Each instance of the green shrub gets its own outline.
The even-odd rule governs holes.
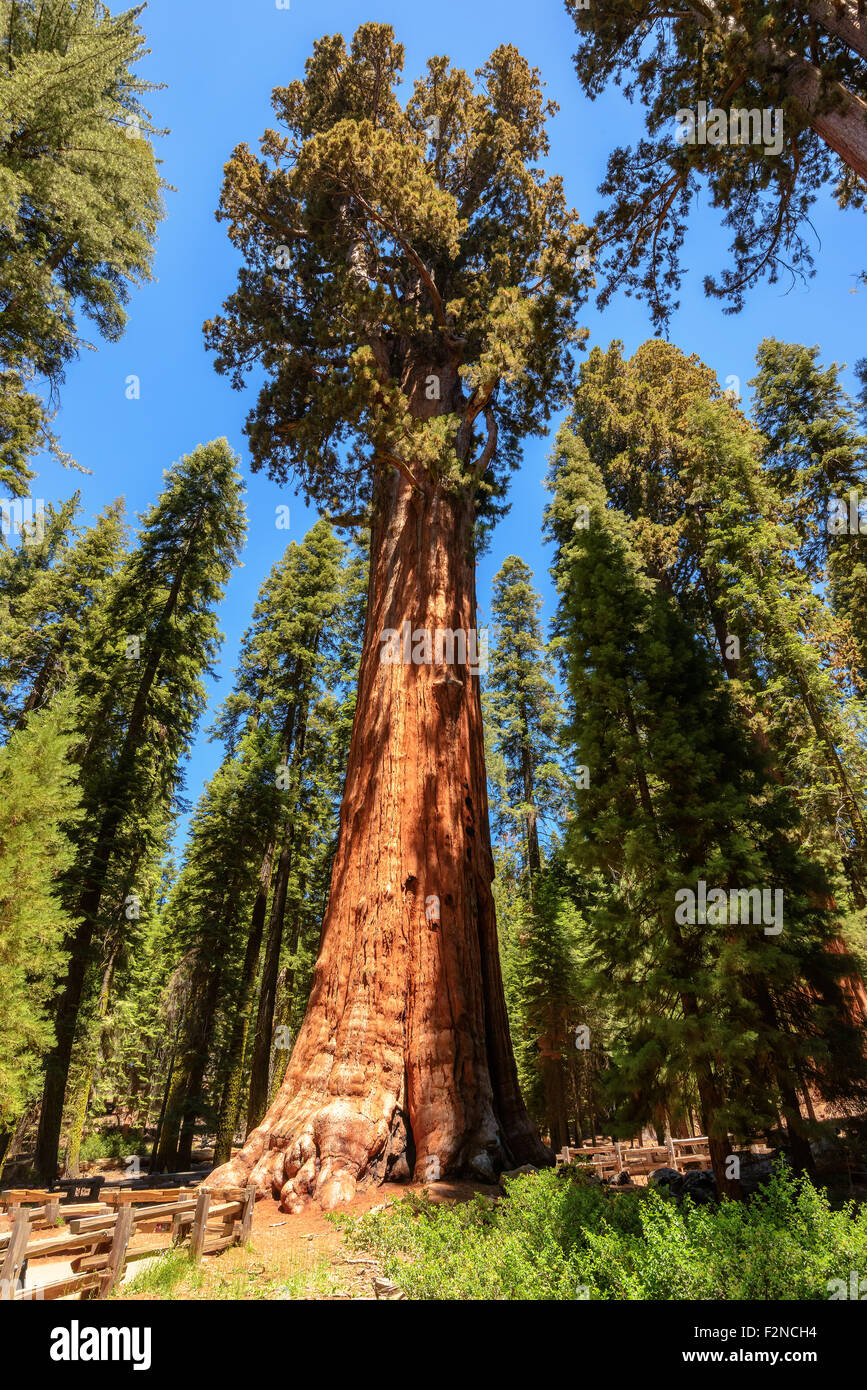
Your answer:
[[[680,1206],[650,1187],[617,1193],[580,1179],[565,1181],[550,1170],[508,1181],[506,1198],[495,1204],[480,1195],[466,1203],[439,1204],[412,1195],[381,1213],[359,1217],[336,1216],[351,1246],[372,1252],[383,1261],[384,1272],[413,1299],[561,1300],[587,1297],[598,1300],[809,1300],[828,1299],[828,1280],[847,1277],[851,1268],[867,1273],[867,1208],[852,1203],[833,1211],[826,1195],[779,1164],[772,1179],[749,1201],[697,1207],[687,1199]]]
[[[141,1154],[143,1141],[140,1133],[131,1131],[125,1135],[117,1128],[92,1131],[82,1139],[79,1156],[81,1161],[112,1158],[121,1159],[134,1154]]]

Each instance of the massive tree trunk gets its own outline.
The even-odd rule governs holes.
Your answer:
[[[422,493],[400,471],[380,481],[372,536],[367,615],[338,846],[310,1001],[281,1091],[239,1156],[211,1176],[210,1185],[252,1181],[263,1191],[279,1192],[284,1210],[297,1212],[314,1195],[325,1209],[352,1198],[359,1179],[409,1178],[429,1181],[463,1172],[492,1182],[498,1170],[527,1161],[550,1161],[521,1100],[510,1042],[496,938],[479,682],[465,663],[383,663],[383,633],[423,629],[475,632],[473,501],[432,484]]]

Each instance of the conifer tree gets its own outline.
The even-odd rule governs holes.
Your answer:
[[[382,638],[403,630],[475,634],[474,552],[477,521],[494,516],[524,435],[540,430],[568,385],[578,303],[587,277],[577,258],[585,231],[566,205],[560,180],[544,175],[547,112],[539,74],[508,44],[497,49],[473,80],[443,57],[432,58],[403,108],[396,97],[404,53],[387,24],[364,24],[348,49],[339,34],[317,41],[302,78],[273,93],[280,130],[265,132],[258,156],[241,144],[228,162],[219,215],[244,259],[237,290],[205,330],[218,367],[240,387],[257,360],[267,376],[247,425],[254,467],[288,478],[336,520],[371,519],[371,573],[358,699],[332,884],[311,1000],[280,1094],[238,1158],[210,1178],[214,1184],[252,1179],[293,1210],[314,1195],[326,1208],[350,1198],[362,1173],[382,1176],[412,1153],[418,1175],[470,1171],[490,1179],[501,1167],[545,1155],[520,1098],[508,1034],[493,912],[481,712],[477,676],[454,660],[384,664]]]
[[[590,352],[576,396],[576,425],[602,474],[613,503],[637,523],[637,540],[650,574],[671,589],[685,619],[709,642],[760,747],[769,749],[779,776],[795,789],[806,833],[815,841],[818,827],[826,827],[814,851],[857,904],[864,898],[865,826],[862,809],[865,783],[863,716],[858,703],[838,687],[832,658],[844,635],[810,576],[791,561],[795,536],[783,524],[786,509],[762,467],[763,439],[719,388],[711,369],[669,344],[654,339],[625,361],[619,344]],[[866,1017],[863,985],[854,980],[852,1005]],[[838,835],[837,822],[840,815],[846,832]]]
[[[186,749],[204,701],[203,679],[216,653],[219,633],[213,610],[221,598],[244,537],[245,521],[235,457],[224,439],[197,448],[168,470],[162,495],[143,520],[137,544],[125,562],[95,624],[87,663],[76,683],[84,740],[77,750],[84,809],[74,862],[64,885],[64,898],[74,924],[67,943],[68,959],[55,1006],[56,1043],[48,1057],[37,1150],[37,1167],[44,1178],[55,1175],[64,1098],[80,1004],[95,935],[104,927],[103,896],[131,815],[146,825],[148,805],[165,804],[177,787],[179,759]]]
[[[162,932],[172,940],[184,997],[176,1056],[157,1159],[159,1167],[189,1167],[196,1124],[203,1115],[213,1124],[220,1102],[207,1090],[206,1077],[214,1050],[219,1006],[223,993],[232,998],[249,933],[250,918],[256,900],[263,844],[273,823],[278,745],[271,732],[252,729],[239,745],[238,756],[226,759],[203,791],[193,818],[184,862],[165,909]]]
[[[31,712],[49,703],[55,691],[74,681],[87,661],[86,648],[91,623],[104,600],[124,554],[126,537],[121,501],[109,505],[90,527],[83,530],[74,524],[77,496],[53,515],[49,526],[68,516],[70,525],[62,544],[46,554],[44,563],[29,566],[24,572],[0,576],[0,602],[3,618],[0,652],[1,727],[7,730],[22,726]]]
[[[569,1141],[565,1066],[566,1016],[572,989],[570,950],[563,931],[555,885],[545,879],[539,829],[540,816],[547,820],[550,832],[564,817],[569,788],[557,742],[564,716],[553,680],[553,662],[543,636],[540,617],[541,599],[533,587],[530,568],[516,556],[508,557],[495,577],[492,597],[493,643],[484,701],[488,740],[496,765],[502,768],[501,795],[494,794],[492,819],[495,832],[520,826],[523,868],[519,886],[525,917],[517,932],[519,952],[515,961],[520,1036],[535,1050],[544,1081],[547,1127],[552,1147],[558,1151]]]
[[[71,0],[1,0],[0,33],[4,56],[0,77],[0,109],[3,113],[3,140],[0,146],[0,482],[21,496],[33,475],[27,460],[46,443],[63,459],[50,427],[47,405],[30,387],[36,377],[56,387],[84,341],[75,316],[83,313],[107,341],[117,341],[124,331],[129,288],[150,278],[156,228],[162,215],[161,182],[148,136],[155,133],[141,100],[153,86],[136,75],[135,68],[148,51],[138,21],[140,7],[113,16],[102,2],[84,4]]]
[[[801,849],[799,813],[752,737],[718,663],[644,558],[648,526],[643,516],[633,523],[614,505],[584,440],[564,426],[554,454],[549,525],[558,544],[556,575],[561,598],[558,627],[566,656],[577,755],[590,769],[589,786],[569,827],[569,849],[578,866],[601,874],[605,888],[587,919],[599,971],[625,1017],[627,1030],[616,1078],[622,1115],[633,1123],[651,1119],[654,1098],[667,1092],[687,1068],[695,1077],[719,1190],[736,1187],[728,1160],[728,1133],[739,1139],[774,1128],[779,1107],[796,1163],[809,1168],[809,1123],[802,1118],[799,1093],[809,1086],[836,1101],[848,1090],[861,1095],[865,1081],[862,1036],[843,1007],[844,980],[853,963],[831,949],[839,924],[829,907],[823,871]],[[783,895],[784,919],[769,931],[741,914],[742,890],[772,888]],[[690,918],[680,910],[690,892],[698,898],[702,885],[738,894],[737,909],[715,904]]]
[[[293,605],[284,609],[283,628],[272,632],[284,663],[290,668],[295,712],[292,742],[280,750],[285,778],[281,823],[274,844],[279,844],[253,1043],[247,1127],[253,1130],[267,1109],[274,1016],[285,916],[293,884],[305,875],[304,855],[310,853],[317,827],[330,819],[327,792],[334,755],[320,733],[326,708],[347,698],[347,684],[354,689],[360,637],[358,622],[359,585],[366,582],[366,566],[360,568],[357,560],[337,575],[336,563],[346,555],[327,524],[320,523],[307,535],[299,559]],[[300,928],[300,910],[296,900],[293,913],[292,952],[297,951]],[[286,619],[292,611],[291,627],[287,630]]]
[[[814,582],[826,582],[834,610],[845,623],[851,640],[841,639],[832,657],[842,683],[854,680],[859,691],[864,689],[867,675],[867,540],[862,533],[861,516],[867,533],[867,510],[859,511],[867,483],[867,435],[859,429],[855,405],[842,388],[836,363],[825,368],[818,360],[819,349],[765,338],[757,352],[758,374],[750,383],[754,390],[754,418],[767,443],[763,461],[786,508],[784,515],[795,526],[800,544],[796,559]]]
[[[0,918],[0,972],[3,982],[3,1007],[0,1016],[0,1165],[20,1114],[39,1091],[39,1059],[50,1045],[53,1037],[49,1004],[54,981],[62,965],[62,944],[68,921],[59,896],[60,878],[74,855],[68,832],[77,819],[79,796],[70,751],[75,739],[74,706],[68,691],[49,708],[33,715],[26,727],[14,733],[0,753]]]
[[[303,756],[310,699],[324,628],[335,602],[342,545],[327,522],[318,522],[300,546],[293,542],[267,579],[255,610],[253,624],[243,640],[236,688],[218,718],[217,728],[226,739],[229,757],[235,755],[239,732],[255,728],[258,737],[268,739],[272,751],[270,804],[263,818],[267,828],[261,849],[261,865],[226,1062],[227,1067],[215,1155],[218,1164],[228,1158],[241,1100],[242,1071],[255,981],[264,935],[265,957],[259,995],[259,1018],[254,1039],[249,1110],[259,1118],[266,1106],[274,1001],[294,836],[296,831],[297,767]]]

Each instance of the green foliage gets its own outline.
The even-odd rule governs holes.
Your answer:
[[[0,1016],[0,1131],[11,1127],[33,1096],[39,1079],[40,1059],[53,1040],[49,1001],[62,960],[61,947],[69,922],[58,898],[58,879],[71,862],[73,850],[66,832],[76,820],[79,796],[69,755],[74,736],[75,708],[68,696],[57,700],[52,708],[36,715],[0,751],[0,926],[0,976],[3,982],[3,1007]]]
[[[604,306],[619,287],[647,301],[655,328],[667,323],[677,307],[682,276],[681,253],[691,210],[706,183],[711,205],[720,208],[731,235],[731,264],[704,279],[705,293],[722,301],[726,313],[740,310],[747,290],[764,277],[775,284],[781,275],[805,278],[812,273],[813,256],[804,234],[818,191],[831,185],[841,206],[863,207],[863,186],[857,154],[862,128],[865,69],[863,36],[850,16],[800,0],[768,6],[764,0],[719,0],[711,5],[692,0],[608,0],[603,4],[564,0],[580,37],[574,65],[586,96],[597,99],[611,82],[622,86],[629,99],[639,96],[648,135],[633,148],[613,149],[600,190],[608,200],[596,219],[594,241],[605,248],[607,280],[599,301]],[[709,107],[782,111],[782,148],[740,142],[677,144],[674,117],[682,108],[696,113],[700,99]]]
[[[623,1018],[610,1080],[624,1122],[646,1123],[692,1073],[702,1096],[703,1121],[712,1137],[767,1130],[781,1105],[801,1125],[793,1097],[797,1078],[810,1076],[819,1092],[864,1094],[861,1036],[849,1022],[840,991],[841,957],[828,949],[839,924],[832,911],[823,869],[803,846],[807,829],[744,715],[740,680],[725,677],[720,660],[700,630],[687,621],[716,599],[736,612],[735,594],[763,607],[762,635],[770,650],[778,634],[780,657],[795,662],[807,654],[791,611],[755,563],[759,488],[744,455],[742,428],[727,436],[729,406],[691,403],[678,374],[691,375],[685,358],[658,344],[675,368],[654,378],[645,352],[641,372],[621,372],[598,385],[606,364],[598,353],[582,375],[578,429],[562,428],[554,454],[549,524],[557,542],[558,625],[573,712],[572,737],[591,778],[569,827],[568,852],[579,869],[597,875],[600,889],[585,916],[600,987]],[[676,895],[700,881],[727,889],[772,885],[785,895],[785,927],[778,935],[725,917],[687,924],[675,917]],[[641,411],[617,416],[630,390],[643,396]],[[743,538],[746,511],[753,519],[752,549]],[[698,461],[709,459],[698,483]]]
[[[755,392],[754,419],[765,437],[764,465],[782,500],[784,519],[793,526],[800,544],[792,558],[810,581],[824,583],[839,623],[832,642],[827,642],[825,658],[840,689],[864,693],[867,674],[867,536],[849,527],[850,495],[854,491],[856,508],[867,483],[867,435],[859,429],[855,404],[840,386],[838,364],[822,365],[818,360],[819,348],[764,339],[757,350],[757,374],[750,384]],[[839,530],[839,507],[844,508],[845,530]]]
[[[829,1297],[829,1282],[867,1263],[867,1206],[852,1203],[833,1211],[825,1194],[779,1165],[774,1176],[751,1201],[696,1207],[687,1199],[679,1207],[653,1189],[617,1193],[548,1171],[507,1181],[507,1196],[496,1204],[481,1195],[462,1205],[409,1197],[380,1213],[357,1218],[337,1217],[349,1243],[382,1259],[385,1271],[412,1299],[489,1300],[820,1300]]]
[[[141,100],[152,87],[133,72],[147,52],[135,8],[113,16],[103,3],[84,4],[69,0],[1,0],[0,21],[4,59],[0,75],[0,441],[4,482],[20,492],[31,475],[26,460],[44,443],[59,450],[49,428],[47,407],[26,385],[37,376],[56,386],[83,343],[75,315],[83,312],[106,340],[116,341],[124,331],[129,288],[150,278],[156,228],[162,215],[161,184],[148,134],[155,134]]]
[[[541,600],[532,585],[532,572],[518,556],[507,557],[494,580],[492,606],[493,630],[489,674],[484,684],[484,709],[487,739],[495,772],[492,782],[492,817],[494,832],[503,837],[517,829],[521,835],[524,867],[537,874],[540,867],[540,820],[544,839],[548,840],[562,821],[570,790],[559,741],[565,715],[554,684],[554,667],[551,652],[544,639],[540,618]]]
[[[403,109],[394,95],[405,57],[390,25],[369,23],[359,27],[348,50],[339,34],[317,41],[303,80],[274,91],[272,101],[281,129],[264,132],[259,158],[242,143],[228,162],[218,216],[244,258],[237,289],[205,331],[218,367],[239,389],[257,360],[268,376],[246,426],[254,465],[281,479],[295,475],[307,496],[333,515],[364,515],[376,478],[395,468],[423,490],[436,481],[478,494],[490,514],[517,459],[521,438],[540,431],[570,380],[569,347],[581,338],[574,315],[587,278],[575,260],[584,230],[566,206],[560,179],[544,175],[539,162],[548,151],[544,120],[553,108],[544,100],[540,75],[508,44],[497,49],[473,80],[444,57],[432,58]],[[476,420],[487,425],[487,442],[478,435]]]

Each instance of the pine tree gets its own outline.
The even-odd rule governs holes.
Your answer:
[[[552,1147],[558,1151],[569,1141],[565,1070],[566,1016],[573,986],[569,945],[562,932],[556,888],[544,873],[539,823],[543,815],[550,829],[564,817],[569,789],[557,742],[564,714],[553,680],[553,662],[543,636],[540,617],[541,599],[532,586],[532,573],[521,559],[510,555],[494,578],[492,605],[493,643],[484,701],[487,735],[495,766],[502,769],[501,795],[494,794],[492,821],[496,833],[520,826],[523,867],[519,882],[525,917],[518,929],[521,962],[516,965],[518,1022],[523,1041],[536,1049],[545,1087],[547,1127]]]
[[[206,1076],[214,1049],[220,999],[225,993],[232,1001],[234,1015],[245,944],[257,894],[262,848],[273,824],[278,745],[270,731],[253,729],[240,743],[237,756],[225,760],[201,794],[192,822],[184,862],[165,909],[161,931],[170,939],[181,976],[176,987],[183,995],[177,1050],[157,1160],[160,1167],[189,1167],[196,1123],[203,1117],[211,1124],[215,1123],[220,1102],[207,1093]]]
[[[750,382],[755,394],[754,419],[768,443],[763,460],[774,485],[787,507],[787,518],[795,527],[800,542],[797,560],[813,582],[827,582],[830,601],[852,638],[838,642],[833,661],[841,682],[852,681],[861,692],[867,680],[867,540],[862,536],[858,511],[867,483],[867,435],[859,430],[855,405],[840,386],[838,365],[823,366],[818,360],[819,349],[767,339],[760,344],[757,354],[758,375]]]
[[[576,395],[576,424],[602,474],[613,503],[637,523],[637,538],[648,572],[671,590],[686,621],[702,633],[729,681],[759,747],[769,749],[779,776],[795,789],[805,830],[833,879],[859,904],[865,896],[865,827],[862,808],[866,774],[860,705],[839,688],[833,657],[845,635],[813,582],[791,559],[797,536],[785,527],[786,508],[762,467],[763,439],[719,388],[712,372],[694,356],[688,358],[673,345],[656,340],[646,343],[626,362],[617,343],[589,354]],[[859,1013],[867,1003],[861,984],[853,981]],[[841,810],[845,832],[837,833]]]
[[[345,555],[328,525],[320,523],[306,536],[294,584],[294,597],[292,627],[274,630],[278,649],[291,670],[295,713],[292,743],[280,750],[286,780],[282,821],[275,842],[279,844],[253,1046],[247,1125],[250,1131],[261,1121],[267,1109],[275,1004],[285,917],[292,888],[305,874],[304,856],[320,824],[330,819],[327,797],[330,750],[321,735],[323,701],[340,706],[341,687],[345,701],[347,681],[354,687],[359,653],[351,648],[360,635],[352,614],[357,609],[360,581],[366,582],[366,574],[356,562],[338,576],[336,565]],[[300,931],[300,912],[297,897],[293,905],[292,952],[297,951]],[[311,797],[311,778],[316,788]]]
[[[556,575],[561,598],[558,625],[567,659],[577,757],[590,768],[589,786],[569,827],[568,849],[579,868],[600,874],[605,888],[587,919],[599,972],[627,1023],[614,1079],[622,1118],[631,1124],[652,1119],[655,1101],[668,1095],[686,1069],[695,1077],[718,1188],[733,1190],[727,1140],[773,1129],[779,1107],[796,1163],[809,1168],[808,1124],[801,1116],[798,1092],[810,1086],[828,1097],[862,1093],[865,1079],[861,1034],[842,1007],[845,978],[853,963],[831,949],[839,924],[828,906],[823,872],[801,849],[799,812],[751,736],[718,662],[678,609],[670,590],[646,566],[647,521],[630,522],[615,506],[583,439],[564,426],[555,451],[549,524],[558,545]],[[729,893],[774,886],[785,903],[782,931],[767,932],[725,907],[683,916],[684,893],[699,894],[701,882]]]
[[[62,941],[69,921],[59,898],[59,879],[72,860],[73,849],[68,832],[76,819],[79,797],[69,751],[74,741],[74,706],[68,692],[47,709],[37,714],[0,749],[0,781],[3,791],[0,809],[0,968],[3,981],[3,1009],[0,1018],[0,1165],[16,1121],[39,1089],[39,1059],[52,1043],[50,1000],[54,980],[62,966]]]
[[[149,135],[155,134],[141,100],[152,87],[133,71],[147,52],[135,8],[113,17],[103,3],[82,4],[72,0],[1,0],[0,19],[4,61],[0,75],[0,104],[5,132],[0,151],[0,481],[21,496],[33,475],[26,460],[47,443],[64,460],[50,427],[47,405],[29,386],[37,377],[56,387],[83,344],[75,314],[85,313],[105,340],[116,341],[124,330],[129,287],[150,279],[156,228],[162,215],[161,184]]]
[[[76,683],[84,741],[75,754],[81,769],[84,814],[76,844],[76,858],[63,889],[75,927],[67,943],[68,961],[56,1002],[56,1043],[47,1060],[37,1153],[38,1172],[47,1177],[56,1172],[63,1105],[80,1004],[95,936],[104,928],[104,894],[119,851],[129,848],[128,831],[132,820],[140,837],[154,805],[167,805],[178,785],[178,767],[204,703],[203,679],[216,653],[219,633],[213,609],[220,599],[243,540],[245,521],[235,457],[225,440],[218,440],[181,459],[167,472],[162,496],[145,516],[139,536],[94,624],[88,660]]]
[[[22,725],[32,711],[50,703],[54,692],[76,678],[86,661],[86,644],[91,621],[103,601],[124,554],[126,538],[121,501],[110,504],[89,528],[82,530],[74,523],[78,495],[52,515],[49,525],[70,523],[61,544],[51,546],[41,563],[0,576],[0,600],[3,622],[0,644],[0,727],[7,732]]]

